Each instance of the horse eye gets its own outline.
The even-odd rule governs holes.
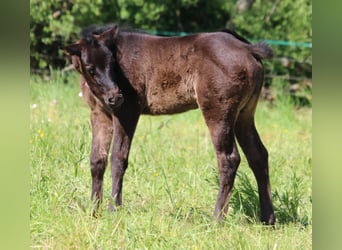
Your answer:
[[[94,76],[96,72],[95,67],[93,66],[86,66],[86,69],[91,76]]]

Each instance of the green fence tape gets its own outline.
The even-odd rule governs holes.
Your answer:
[[[312,43],[302,42],[283,41],[281,40],[262,40],[265,42],[269,44],[278,45],[286,46],[301,47],[312,48]]]
[[[301,47],[312,48],[312,43],[304,42],[297,42],[278,40],[255,40],[251,39],[251,41],[263,41],[269,44],[273,45],[288,46],[297,47]],[[184,32],[180,32],[164,31],[146,30],[146,32],[151,34],[165,36],[185,36],[190,34],[192,33]]]

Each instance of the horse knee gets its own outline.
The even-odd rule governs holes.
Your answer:
[[[235,150],[232,153],[228,154],[224,153],[220,154],[219,159],[219,163],[220,171],[221,171],[223,175],[230,176],[234,176],[237,170],[241,160],[240,155],[237,150]]]
[[[237,150],[236,151],[232,151],[234,152],[232,153],[228,156],[227,156],[232,164],[233,165],[237,167],[240,163],[241,160],[240,155]]]
[[[91,169],[91,174],[93,178],[102,179],[106,168],[107,162],[107,157],[96,157],[92,156],[90,161]]]
[[[124,156],[118,153],[113,153],[111,156],[111,165],[112,173],[113,173],[118,176],[122,176],[127,168],[128,164],[128,157],[126,156]]]

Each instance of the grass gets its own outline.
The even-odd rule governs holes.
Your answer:
[[[255,180],[241,151],[242,158],[227,218],[220,224],[211,223],[211,217],[215,204],[218,186],[218,172],[215,157],[208,132],[199,109],[178,115],[153,117],[141,116],[133,143],[128,168],[124,179],[123,204],[114,214],[107,211],[111,180],[109,168],[105,174],[104,200],[101,217],[97,219],[92,218],[90,197],[91,183],[89,164],[89,157],[91,137],[88,108],[79,96],[78,75],[72,74],[66,78],[59,72],[54,72],[50,80],[43,80],[31,76],[30,89],[31,102],[30,107],[31,114],[30,145],[31,162],[30,217],[31,248],[36,249],[297,249],[312,249],[312,221],[311,108],[295,108],[287,98],[279,98],[276,104],[272,106],[265,102],[260,102],[256,116],[257,126],[270,155],[270,173],[277,223],[275,228],[269,228],[261,225],[259,219],[259,207]],[[64,78],[69,80],[68,84],[63,83]]]

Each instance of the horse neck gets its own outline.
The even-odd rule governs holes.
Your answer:
[[[132,67],[135,67],[135,71],[139,69],[143,70],[143,66],[147,59],[144,55],[146,52],[146,38],[148,39],[148,35],[136,33],[122,32],[117,40],[116,47],[117,49],[116,54],[116,58],[119,65],[122,70],[128,78],[132,71]]]
[[[117,65],[119,68],[120,73],[125,81],[128,81],[129,85],[138,93],[143,92],[146,74],[146,71],[149,65],[147,56],[145,56],[147,52],[146,50],[145,39],[144,34],[134,33],[122,32],[119,37],[116,44],[117,49],[116,53],[116,57]]]

